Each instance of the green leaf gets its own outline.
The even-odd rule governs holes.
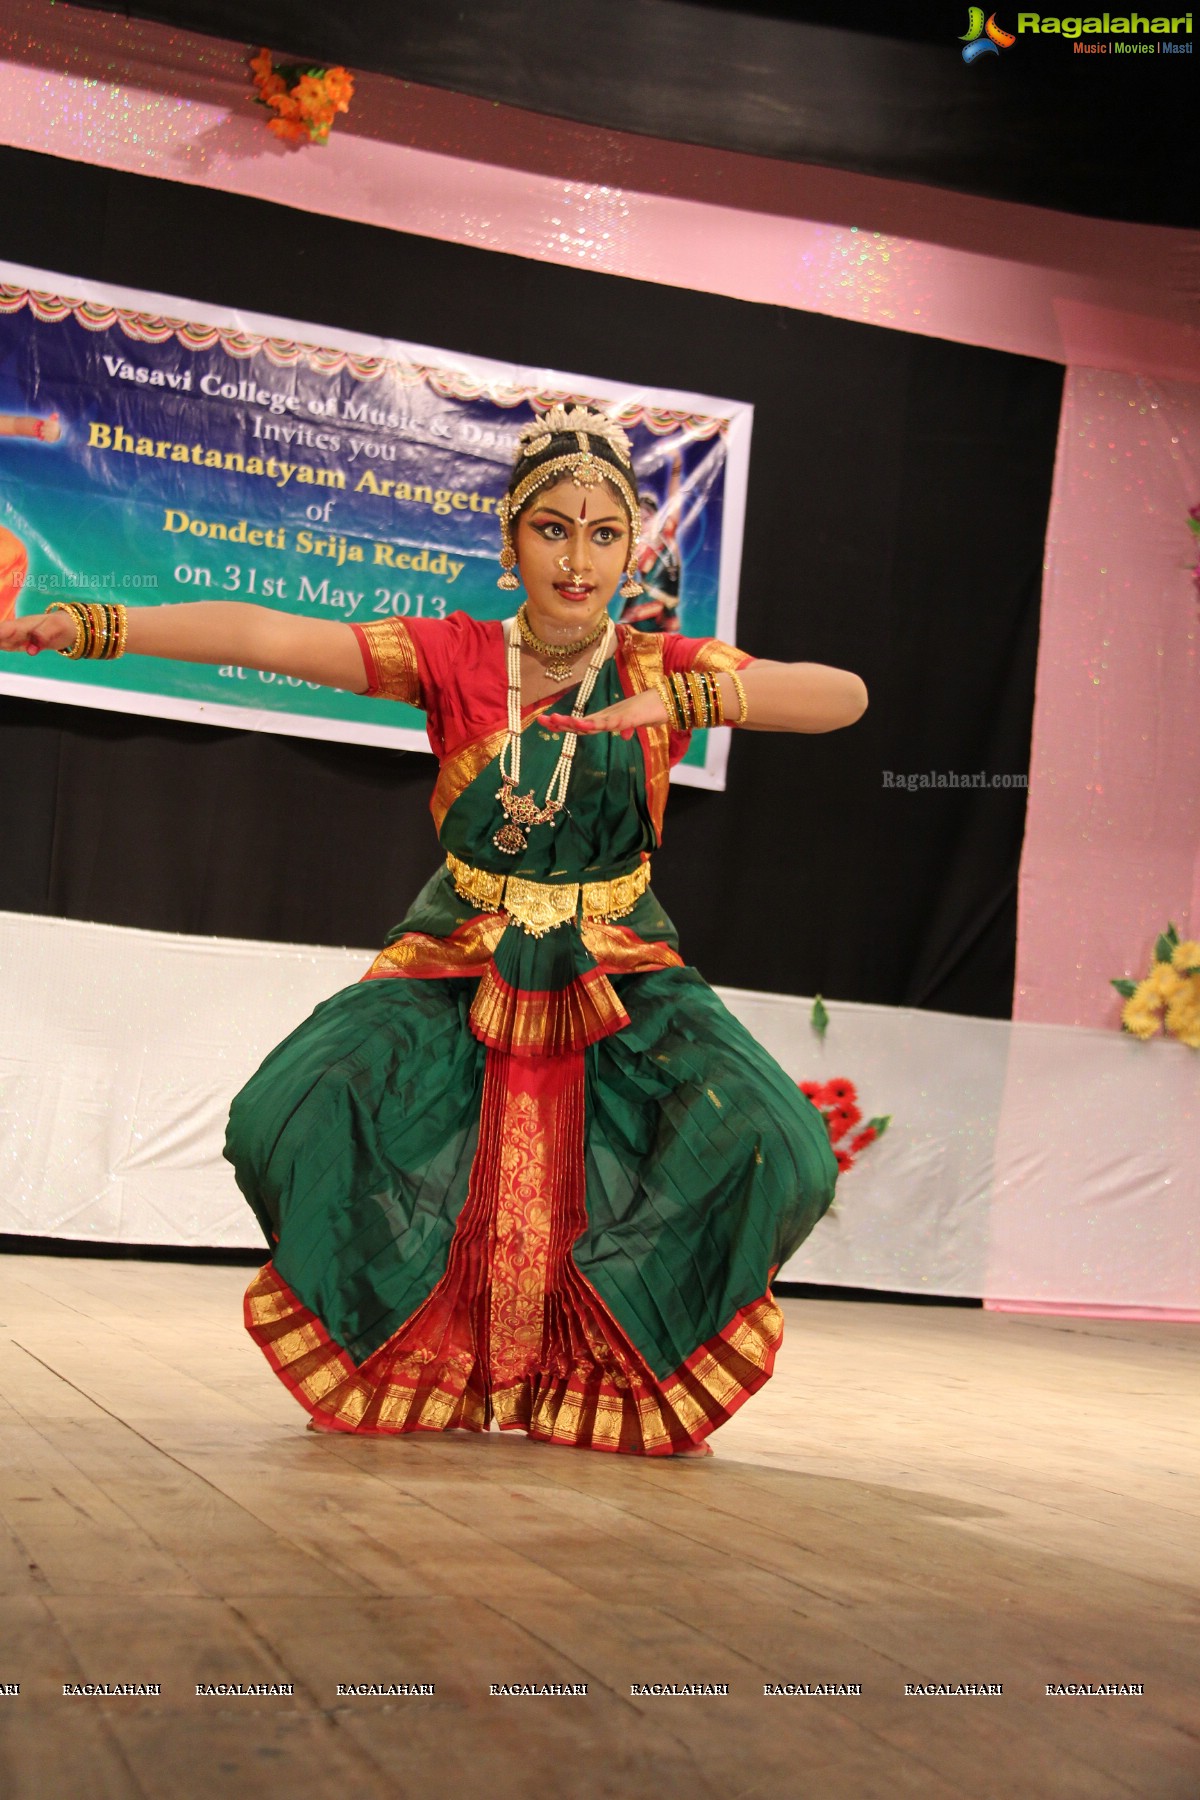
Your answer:
[[[1177,945],[1180,941],[1178,931],[1173,922],[1169,921],[1165,935],[1171,940],[1173,946]]]
[[[1188,516],[1187,523],[1188,528],[1193,534],[1200,535],[1200,520]]]
[[[1162,963],[1170,963],[1175,945],[1178,940],[1172,940],[1170,936],[1164,933],[1157,938],[1154,950],[1155,961]]]
[[[875,1130],[877,1139],[882,1137],[886,1131],[892,1119],[892,1115],[885,1115],[881,1116],[874,1116],[867,1121],[867,1125]]]
[[[1124,998],[1131,998],[1135,992],[1137,984],[1133,980],[1125,978],[1114,978],[1110,983]]]
[[[817,995],[814,1000],[810,1018],[811,1026],[817,1033],[822,1040],[829,1025],[829,1016],[821,996]]]

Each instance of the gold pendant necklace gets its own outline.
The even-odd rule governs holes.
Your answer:
[[[559,646],[544,641],[535,634],[528,623],[525,604],[521,605],[516,616],[517,626],[523,641],[528,648],[541,658],[546,659],[545,672],[551,679],[566,680],[572,675],[575,659],[605,632],[608,622],[607,615],[602,616],[593,631],[573,646]]]
[[[532,789],[523,796],[517,791],[520,778],[521,751],[520,622],[519,613],[508,636],[507,657],[508,690],[507,699],[507,737],[499,759],[501,786],[497,793],[506,821],[493,836],[493,844],[506,854],[515,855],[527,848],[529,827],[540,824],[554,824],[564,804],[579,734],[567,732],[541,808],[537,804]],[[582,717],[597,681],[609,644],[611,623],[606,614],[595,637],[600,639],[583,678],[571,717]]]

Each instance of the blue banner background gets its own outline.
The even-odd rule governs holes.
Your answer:
[[[535,387],[522,370],[398,344],[372,345],[326,330],[246,317],[194,320],[185,301],[167,318],[148,295],[138,307],[77,298],[88,284],[62,282],[73,299],[24,285],[21,272],[0,268],[0,522],[24,548],[29,563],[15,610],[40,612],[55,598],[117,599],[130,606],[219,598],[247,600],[301,614],[363,623],[393,614],[439,618],[459,608],[482,620],[511,613],[514,598],[498,589],[496,502],[504,491],[519,429],[543,406],[567,397],[595,400],[620,412],[632,440],[639,486],[661,503],[678,486],[679,628],[690,636],[733,635],[750,408],[658,392],[623,395],[619,386],[537,372]],[[230,706],[262,728],[424,747],[422,716],[413,710],[263,673],[130,657],[109,665],[45,657],[2,675],[4,689],[198,719]],[[699,733],[690,756],[704,785],[721,784],[719,747]],[[730,507],[730,443],[743,458]]]

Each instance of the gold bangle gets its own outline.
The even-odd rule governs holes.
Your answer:
[[[679,714],[676,698],[668,678],[662,678],[655,685],[666,711],[668,727],[675,731],[681,731],[685,728]]]
[[[123,654],[126,617],[126,609],[118,603],[111,603],[106,606],[109,630],[107,655],[108,659],[114,659]]]
[[[724,701],[718,675],[713,672],[705,671],[702,676],[708,697],[711,725],[720,726],[725,723]]]
[[[701,686],[695,674],[691,670],[683,671],[683,676],[686,686],[694,724],[701,727],[706,721],[701,712],[702,696]]]
[[[737,720],[732,723],[739,727],[745,725],[748,714],[748,706],[744,686],[738,673],[729,669],[728,673],[738,698],[740,707],[740,712]]]
[[[695,727],[695,718],[692,697],[686,679],[682,673],[674,672],[669,679],[676,694],[679,712],[684,721],[684,729],[689,732]]]
[[[46,611],[62,610],[69,613],[75,623],[76,634],[71,646],[60,649],[58,653],[72,660],[111,660],[125,654],[127,627],[127,609],[118,603],[52,602]]]
[[[679,698],[671,678],[667,676],[658,685],[667,711],[670,728],[677,732],[684,732],[688,729],[686,716],[681,708]]]
[[[75,637],[71,645],[57,649],[59,654],[71,660],[78,660],[83,652],[85,637],[85,619],[82,608],[78,603],[64,602],[52,602],[47,609],[47,613],[59,610],[69,613],[75,626]]]
[[[114,659],[118,653],[118,647],[119,619],[120,609],[116,603],[111,603],[108,608],[110,628],[109,635],[109,658]]]

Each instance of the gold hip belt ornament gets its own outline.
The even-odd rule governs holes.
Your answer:
[[[645,860],[630,872],[609,879],[583,883],[544,883],[476,868],[447,853],[446,864],[459,896],[482,912],[504,912],[531,935],[539,936],[575,918],[582,898],[582,919],[610,921],[629,914],[650,885],[650,862]]]

